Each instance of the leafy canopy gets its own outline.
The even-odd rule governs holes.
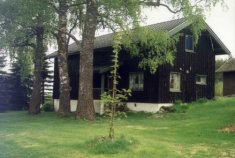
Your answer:
[[[132,31],[134,32],[128,31],[124,39],[123,40],[123,44],[124,48],[128,50],[133,57],[137,57],[140,59],[139,63],[139,67],[145,69],[149,69],[151,73],[155,73],[158,67],[159,66],[168,63],[173,64],[174,56],[175,51],[176,53],[176,44],[178,41],[178,36],[176,35],[171,37],[170,35],[163,31],[159,31],[155,32],[151,31],[146,28],[137,28],[139,29]]]

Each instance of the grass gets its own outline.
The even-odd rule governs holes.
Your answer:
[[[136,114],[133,113],[129,114],[127,119],[119,119],[115,121],[116,131],[116,136],[124,140],[115,142],[109,146],[109,142],[100,143],[100,147],[94,149],[89,145],[95,138],[108,135],[108,120],[105,118],[98,118],[96,122],[79,121],[72,118],[58,118],[56,114],[43,112],[38,116],[29,116],[24,112],[14,112],[0,113],[0,158],[93,158],[160,158],[235,158],[235,133],[220,132],[219,130],[229,125],[235,124],[235,98],[219,98],[219,99],[201,103],[196,102],[190,105],[185,113],[170,113],[162,115],[138,113]],[[133,144],[128,144],[129,137],[136,142]],[[118,151],[111,148],[111,152],[107,152],[109,147],[120,148]],[[129,147],[122,148],[123,145],[129,145]]]

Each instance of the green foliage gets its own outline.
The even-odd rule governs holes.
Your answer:
[[[192,20],[193,23],[192,24],[191,29],[190,27],[193,36],[194,42],[193,41],[195,47],[198,43],[198,41],[202,31],[205,30],[205,25],[204,21],[203,16],[193,16],[188,18],[191,20]]]
[[[99,24],[103,27],[106,27],[114,31],[120,30],[125,30],[125,29],[130,27],[131,26],[139,19],[141,10],[141,5],[139,4],[139,0],[111,0],[113,1],[107,0],[100,0],[98,4],[99,6],[99,11],[100,17],[102,20],[103,21]]]
[[[202,104],[208,102],[208,99],[206,98],[200,98],[196,100],[196,104]]]
[[[23,102],[24,102],[22,106],[23,106],[23,109],[28,109],[30,97],[31,97],[33,80],[32,81],[33,76],[32,56],[32,52],[28,51],[30,52],[22,52],[18,54],[18,58],[17,56],[13,61],[12,68],[11,70],[13,75],[15,79],[16,85],[20,90]]]
[[[20,69],[20,78],[22,83],[29,78],[32,77],[33,73],[33,58],[32,60],[33,53],[30,51],[26,52],[23,52],[19,53],[17,58],[16,59]]]
[[[44,40],[48,42],[51,37],[51,25],[55,24],[55,19],[54,13],[50,7],[48,7],[48,1],[44,0],[10,0],[6,1],[4,0],[0,0],[0,22],[1,20],[0,30],[2,33],[1,37],[0,46],[5,48],[9,50],[11,57],[14,57],[15,53],[21,52],[28,48],[35,49],[36,47],[36,38],[35,34],[38,27],[44,27]]]
[[[88,146],[93,153],[98,154],[117,154],[121,152],[125,152],[130,151],[131,146],[135,144],[135,141],[131,138],[126,138],[123,136],[120,137],[113,140],[107,137],[100,137],[96,138],[93,140],[89,142],[87,142]]]
[[[215,82],[215,96],[223,96],[223,82],[222,81],[219,81]]]
[[[54,110],[54,108],[53,103],[49,102],[47,102],[43,104],[42,109],[44,112],[53,112]]]
[[[227,60],[221,59],[217,59],[215,62],[215,70],[216,70],[222,66],[223,64],[227,62]]]
[[[122,104],[120,103],[127,100],[130,95],[131,97],[131,90],[129,89],[125,90],[127,89],[122,89],[120,90],[116,89],[116,96],[114,99],[113,96],[109,93],[111,92],[105,92],[102,94],[101,95],[101,100],[103,104],[107,106],[110,105],[115,104],[117,107],[118,109],[119,105],[122,106]]]
[[[114,118],[119,119],[123,119],[128,117],[126,112],[122,111],[116,111],[114,115]],[[106,109],[104,114],[103,117],[108,117],[109,119],[112,115],[112,111],[110,109]]]
[[[165,112],[176,113],[186,113],[188,111],[189,107],[189,105],[184,103],[176,103],[172,106],[168,107],[162,107],[162,108]]]
[[[156,72],[158,66],[165,64],[171,64],[172,66],[174,59],[174,54],[176,51],[176,45],[178,41],[178,35],[172,36],[172,37],[165,32],[163,31],[159,31],[157,32],[149,30],[145,28],[137,28],[136,30],[132,31],[126,31],[125,38],[124,38],[122,43],[125,49],[127,49],[129,52],[133,57],[137,57],[140,59],[139,63],[139,67],[145,69],[143,70],[149,69],[152,74]]]

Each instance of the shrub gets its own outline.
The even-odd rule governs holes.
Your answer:
[[[116,111],[114,117],[120,119],[127,118],[127,116],[126,112],[118,111]],[[107,118],[111,117],[112,113],[111,110],[108,110],[106,109],[104,114],[103,117],[109,117]]]
[[[132,144],[133,144],[136,142],[132,139],[128,139],[123,136],[121,136],[121,137],[113,139],[111,139],[108,137],[98,137],[91,141],[87,142],[88,146],[93,153],[98,154],[116,154],[123,151],[129,151]]]
[[[46,112],[50,112],[54,111],[54,107],[52,103],[48,102],[46,103],[44,103],[42,107],[42,110]]]
[[[209,100],[206,98],[200,98],[196,100],[196,103],[200,104],[205,103]]]
[[[176,103],[172,106],[168,107],[161,107],[162,110],[159,111],[163,111],[173,113],[186,113],[189,108],[189,106],[187,104],[183,103]]]
[[[223,96],[223,82],[221,81],[217,81],[215,84],[215,96]]]

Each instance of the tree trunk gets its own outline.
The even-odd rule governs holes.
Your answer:
[[[79,93],[78,97],[77,114],[77,118],[85,119],[88,120],[95,120],[95,113],[93,99],[93,53],[94,45],[95,33],[97,25],[97,19],[98,15],[97,4],[96,0],[87,0],[87,6],[85,22],[82,39],[81,50],[80,54],[79,75]]]
[[[38,27],[37,29],[36,27],[36,41],[35,58],[34,76],[33,89],[32,94],[29,107],[29,114],[34,115],[40,113],[41,95],[41,78],[42,60],[42,54],[44,50],[43,40],[44,30],[42,27]]]
[[[64,1],[60,1],[59,6],[59,21],[58,23],[59,27],[58,36],[57,34],[58,52],[59,73],[60,83],[60,89],[59,106],[58,115],[61,116],[67,116],[70,112],[70,89],[68,72],[67,55],[67,47],[68,49],[66,33],[67,29],[67,24],[68,4],[67,0],[62,0]]]

